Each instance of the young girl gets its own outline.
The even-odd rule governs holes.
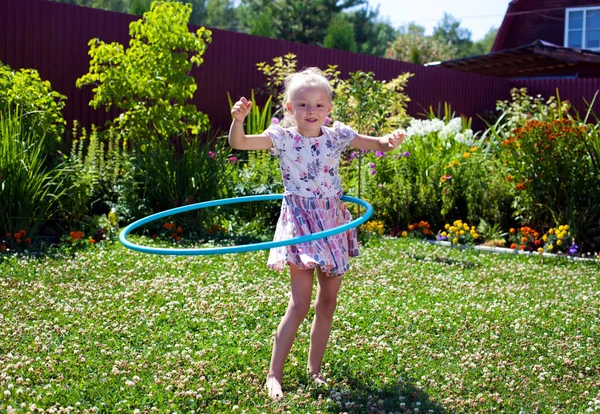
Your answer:
[[[292,118],[295,125],[289,129],[273,124],[261,135],[245,135],[243,123],[253,104],[243,97],[232,106],[233,121],[229,133],[229,143],[233,148],[241,150],[258,150],[269,149],[279,160],[285,191],[274,240],[281,240],[325,230],[343,225],[352,219],[341,199],[342,187],[338,172],[340,156],[348,146],[366,150],[391,151],[404,140],[404,135],[398,131],[383,137],[372,137],[359,134],[341,122],[335,122],[332,128],[323,126],[332,108],[332,91],[328,81],[318,68],[310,68],[286,77],[283,105]],[[271,249],[267,264],[270,269],[282,270],[289,264],[291,283],[291,296],[287,310],[277,330],[266,385],[270,398],[282,397],[282,382],[284,363],[290,351],[298,329],[309,310],[312,294],[314,271],[317,270],[318,284],[315,306],[315,315],[311,330],[308,369],[312,379],[320,384],[327,384],[321,373],[321,364],[330,333],[337,295],[341,285],[341,276],[349,269],[349,257],[359,255],[356,229],[319,240]]]

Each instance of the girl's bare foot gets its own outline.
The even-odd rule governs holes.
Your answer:
[[[268,374],[265,386],[267,388],[269,397],[273,399],[279,399],[283,397],[283,393],[281,383],[281,381],[274,376]]]
[[[326,380],[322,375],[323,374],[319,373],[317,374],[311,374],[310,376],[312,381],[314,381],[317,385],[328,386],[328,384]]]

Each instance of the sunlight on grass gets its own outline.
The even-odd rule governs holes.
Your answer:
[[[262,389],[271,353],[272,338],[289,298],[288,274],[266,270],[266,252],[206,257],[167,257],[140,254],[115,245],[44,259],[7,259],[0,266],[0,410],[22,412],[53,408],[84,412],[378,412],[536,412],[582,412],[600,409],[600,358],[599,347],[600,295],[598,264],[561,259],[541,261],[541,257],[509,256],[443,248],[405,239],[387,239],[363,250],[344,280],[324,369],[331,385],[329,389],[312,386],[305,369],[310,330],[308,320],[301,327],[286,367],[284,383],[285,399],[272,403]]]

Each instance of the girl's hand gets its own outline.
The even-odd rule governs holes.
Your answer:
[[[399,130],[397,130],[388,135],[387,137],[388,141],[387,145],[388,145],[389,150],[392,150],[399,146],[403,141],[405,137],[405,133]]]
[[[243,122],[246,117],[250,111],[252,106],[252,102],[248,101],[245,97],[241,97],[233,106],[231,112],[235,120]]]

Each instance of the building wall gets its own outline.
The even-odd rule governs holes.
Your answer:
[[[509,6],[492,51],[496,51],[513,48],[531,43],[538,39],[547,41],[560,46],[564,46],[565,8],[600,6],[600,1],[596,0],[514,0]]]

